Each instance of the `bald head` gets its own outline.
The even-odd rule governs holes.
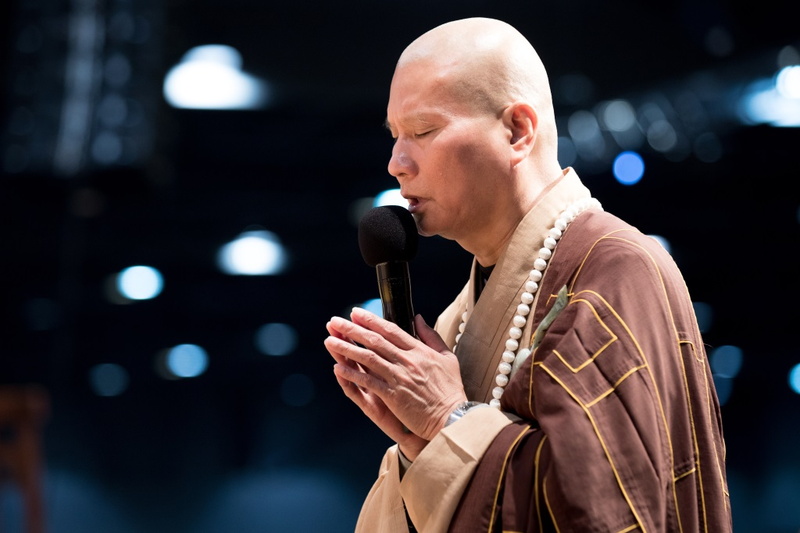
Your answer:
[[[438,235],[455,240],[465,249],[475,254],[481,264],[490,265],[495,263],[513,230],[551,183],[564,175],[558,163],[556,127],[546,72],[533,47],[517,30],[498,20],[471,18],[447,23],[425,33],[409,45],[399,59],[390,89],[386,124],[395,140],[388,167],[389,173],[397,178],[421,234]]]
[[[557,137],[549,81],[544,65],[528,40],[518,31],[507,23],[498,20],[485,18],[469,18],[445,23],[425,33],[411,43],[401,55],[398,61],[395,76],[402,72],[403,68],[413,63],[425,62],[458,99],[476,106],[476,110],[494,113],[513,102],[526,102],[536,111],[539,123],[539,141],[550,149],[555,149]]]

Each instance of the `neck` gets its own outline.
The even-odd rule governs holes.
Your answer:
[[[509,242],[521,218],[521,217],[512,224],[498,237],[497,233],[490,234],[486,239],[485,245],[481,246],[477,242],[475,248],[471,250],[468,244],[459,243],[463,248],[474,255],[479,264],[486,266],[492,266],[496,264]]]
[[[549,178],[545,180],[538,179],[522,180],[518,181],[520,187],[514,189],[510,197],[510,203],[501,209],[492,211],[501,215],[493,219],[483,232],[469,240],[457,240],[460,246],[475,256],[480,265],[490,266],[496,264],[509,242],[520,222],[551,188],[556,183],[568,172],[559,168],[557,172],[549,174]]]

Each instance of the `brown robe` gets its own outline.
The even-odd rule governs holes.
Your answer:
[[[555,319],[536,350],[515,373],[503,396],[503,411],[478,408],[438,434],[403,475],[396,446],[387,450],[379,475],[362,508],[356,532],[406,533],[405,507],[419,532],[526,531],[727,531],[731,528],[718,404],[687,290],[673,261],[658,243],[608,214],[597,211],[582,214],[566,230],[547,269],[520,344],[529,347],[534,330],[551,307],[556,293],[566,284],[570,303]],[[552,221],[570,202],[590,195],[571,169],[552,185],[518,226],[477,303],[474,290],[475,265],[469,283],[437,321],[436,329],[451,347],[464,309],[470,309],[470,318],[457,352],[468,398],[488,402],[510,324],[534,258]]]
[[[553,304],[560,287],[568,287],[569,303],[554,320],[539,345],[510,382],[502,398],[502,408],[523,418],[503,428],[485,453],[457,509],[449,530],[454,532],[631,531],[730,532],[731,518],[724,463],[725,454],[719,408],[711,375],[689,295],[677,267],[661,245],[606,212],[590,211],[577,218],[567,229],[546,272],[533,320],[538,324]]]

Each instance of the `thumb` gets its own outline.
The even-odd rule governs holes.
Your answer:
[[[449,350],[448,346],[437,332],[426,323],[422,316],[418,314],[414,319],[415,330],[417,335],[422,342],[431,348],[441,353]]]

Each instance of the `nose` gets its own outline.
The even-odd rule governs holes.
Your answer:
[[[393,176],[398,179],[411,177],[416,174],[417,167],[413,159],[406,148],[405,144],[402,139],[398,139],[395,143],[392,149],[392,154],[388,164],[388,172]]]

